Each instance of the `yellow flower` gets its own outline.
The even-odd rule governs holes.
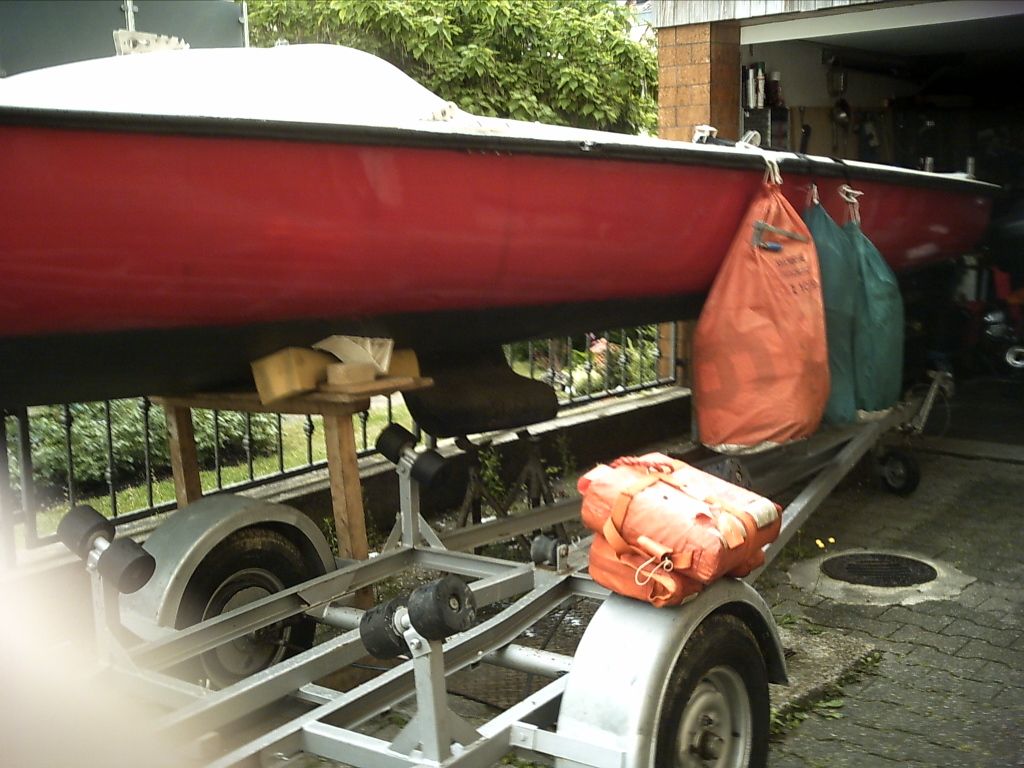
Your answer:
[[[824,549],[825,545],[821,539],[817,539],[816,538],[815,543],[819,549]]]
[[[836,539],[835,538],[830,536],[827,540],[829,544],[834,544],[836,543]]]

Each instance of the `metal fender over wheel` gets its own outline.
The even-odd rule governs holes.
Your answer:
[[[784,654],[769,609],[757,592],[745,582],[729,578],[717,581],[683,605],[659,609],[642,602],[612,594],[594,616],[577,649],[561,701],[556,732],[577,743],[619,753],[623,768],[687,768],[691,766],[740,767],[765,765],[770,721],[768,682],[786,683]],[[557,768],[567,768],[582,762],[575,756],[574,761],[555,759]]]
[[[674,669],[666,691],[657,733],[656,767],[695,768],[700,765],[719,768],[756,768],[766,765],[769,733],[769,695],[765,662],[756,640],[744,622],[732,615],[716,614],[706,619],[692,634]]]
[[[299,548],[283,534],[267,528],[251,527],[234,531],[210,552],[188,582],[177,614],[176,627],[183,628],[210,619],[318,575],[307,567]],[[295,653],[310,648],[316,624],[309,617],[300,616],[276,624],[224,644],[201,655],[183,671],[186,675],[207,679],[212,687],[221,688],[262,670]]]

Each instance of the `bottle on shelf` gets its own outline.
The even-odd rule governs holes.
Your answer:
[[[781,79],[781,73],[778,71],[772,71],[769,76],[766,88],[766,104],[770,107],[780,107],[785,105],[782,88]]]

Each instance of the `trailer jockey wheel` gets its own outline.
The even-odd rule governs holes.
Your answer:
[[[687,768],[694,766],[714,766],[718,768],[756,768],[767,764],[770,712],[767,674],[763,654],[751,632],[744,622],[729,614],[715,614],[702,622],[687,642],[671,675],[662,704],[657,736],[656,766]]]
[[[902,496],[910,495],[917,487],[920,481],[920,470],[917,460],[911,455],[902,450],[890,449],[880,458],[878,467],[880,480],[884,488],[890,492]]]
[[[536,565],[557,565],[558,551],[561,544],[557,538],[543,534],[539,534],[533,538],[530,549],[531,559]]]
[[[254,527],[238,530],[226,538],[207,555],[188,583],[178,612],[176,627],[180,629],[215,617],[319,575],[307,565],[298,547],[282,533],[265,528]],[[311,647],[315,625],[309,617],[299,616],[272,625],[215,648],[190,661],[182,671],[183,675],[208,680],[211,687],[221,688],[262,670],[296,653]]]

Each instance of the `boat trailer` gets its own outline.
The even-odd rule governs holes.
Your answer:
[[[364,561],[346,561],[286,589],[275,575],[237,566],[250,579],[214,615],[190,627],[174,628],[176,609],[202,562],[218,555],[216,543],[239,531],[301,532],[309,560],[327,563],[329,552],[319,531],[290,508],[224,495],[204,498],[168,518],[142,547],[127,538],[115,540],[113,525],[87,508],[75,508],[61,524],[61,539],[86,560],[92,583],[98,649],[104,663],[98,679],[158,709],[155,732],[181,750],[169,764],[285,766],[327,761],[364,768],[411,766],[491,766],[508,754],[563,768],[644,768],[671,765],[762,766],[767,758],[769,719],[767,682],[786,683],[785,657],[769,607],[751,585],[763,568],[743,580],[723,578],[675,608],[660,608],[609,593],[586,575],[589,539],[565,542],[538,536],[530,564],[471,553],[476,547],[576,518],[579,502],[573,499],[442,535],[420,515],[420,487],[436,476],[444,461],[434,450],[416,450],[413,435],[394,425],[384,432],[377,446],[397,467],[401,502],[394,529],[381,552]],[[703,467],[756,490],[806,483],[784,510],[780,538],[765,549],[766,566],[854,465],[874,450],[884,485],[897,494],[912,492],[919,476],[911,455],[886,446],[888,435],[921,433],[936,396],[952,384],[949,375],[939,374],[925,396],[897,406],[877,421],[824,431],[810,439],[750,458],[712,457]],[[449,707],[447,677],[483,663],[518,670],[550,681],[486,722],[471,725]],[[529,629],[575,598],[600,602],[573,656],[533,647],[520,640]],[[405,595],[371,606],[368,588],[413,568],[442,573]],[[368,734],[359,727],[409,699],[415,702],[415,715],[391,740]],[[374,677],[341,691],[321,680],[343,668],[363,665],[368,654],[390,665]],[[327,627],[329,637],[287,658],[287,641],[313,622]],[[230,674],[215,690],[196,681],[211,665]],[[262,641],[272,649],[269,656],[252,655]]]

